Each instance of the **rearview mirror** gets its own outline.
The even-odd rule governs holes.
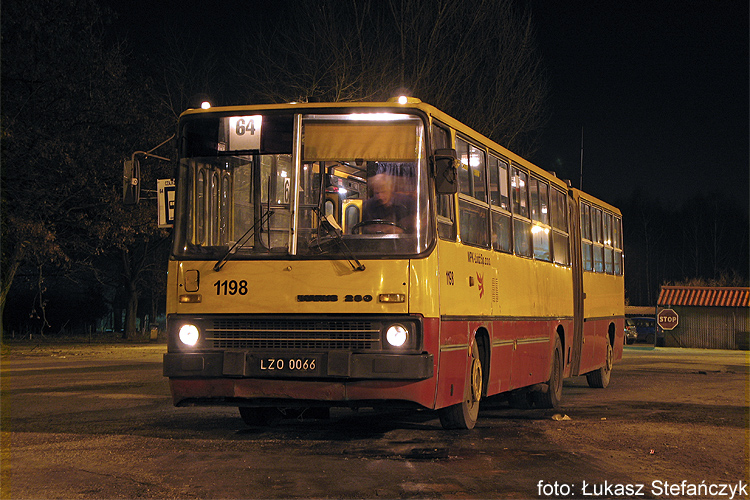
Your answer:
[[[458,161],[455,149],[436,149],[432,158],[435,177],[436,188],[437,194],[454,194],[458,191],[457,181]]]
[[[124,161],[123,178],[123,203],[126,205],[133,205],[138,204],[140,197],[140,166],[137,159],[133,159]]]

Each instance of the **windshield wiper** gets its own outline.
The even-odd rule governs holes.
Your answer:
[[[322,227],[329,235],[333,236],[334,240],[342,246],[347,260],[352,267],[354,271],[364,271],[365,267],[357,258],[349,248],[343,238],[343,231],[332,215],[322,216],[319,210],[314,209],[318,214],[320,221],[319,227]]]
[[[261,218],[255,220],[254,224],[233,244],[219,261],[213,266],[214,271],[219,272],[230,258],[230,257],[236,253],[237,249],[244,245],[254,233],[253,232],[257,225],[262,229],[263,224],[268,221],[273,213],[273,211],[269,210],[260,217]]]

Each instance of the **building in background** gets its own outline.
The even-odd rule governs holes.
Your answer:
[[[664,311],[670,309],[677,313],[678,319],[673,329],[665,331],[664,345],[670,347],[681,347],[749,350],[750,346],[750,288],[740,287],[662,286],[657,304],[657,317]]]

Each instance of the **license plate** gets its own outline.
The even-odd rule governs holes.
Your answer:
[[[292,372],[297,371],[316,371],[318,362],[315,358],[264,358],[259,360],[259,369],[262,371],[288,371]]]
[[[268,376],[289,376],[296,377],[314,376],[321,373],[322,364],[321,357],[317,356],[286,356],[282,355],[278,356],[267,355],[263,356],[251,356],[249,362],[252,372],[259,375]]]

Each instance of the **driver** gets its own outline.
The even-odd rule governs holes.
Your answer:
[[[365,233],[393,233],[414,232],[415,220],[415,206],[414,199],[409,195],[395,191],[396,179],[394,175],[385,172],[375,174],[368,179],[368,186],[371,196],[363,202],[362,215],[363,226],[361,230]],[[378,224],[377,221],[383,221],[383,224]]]

